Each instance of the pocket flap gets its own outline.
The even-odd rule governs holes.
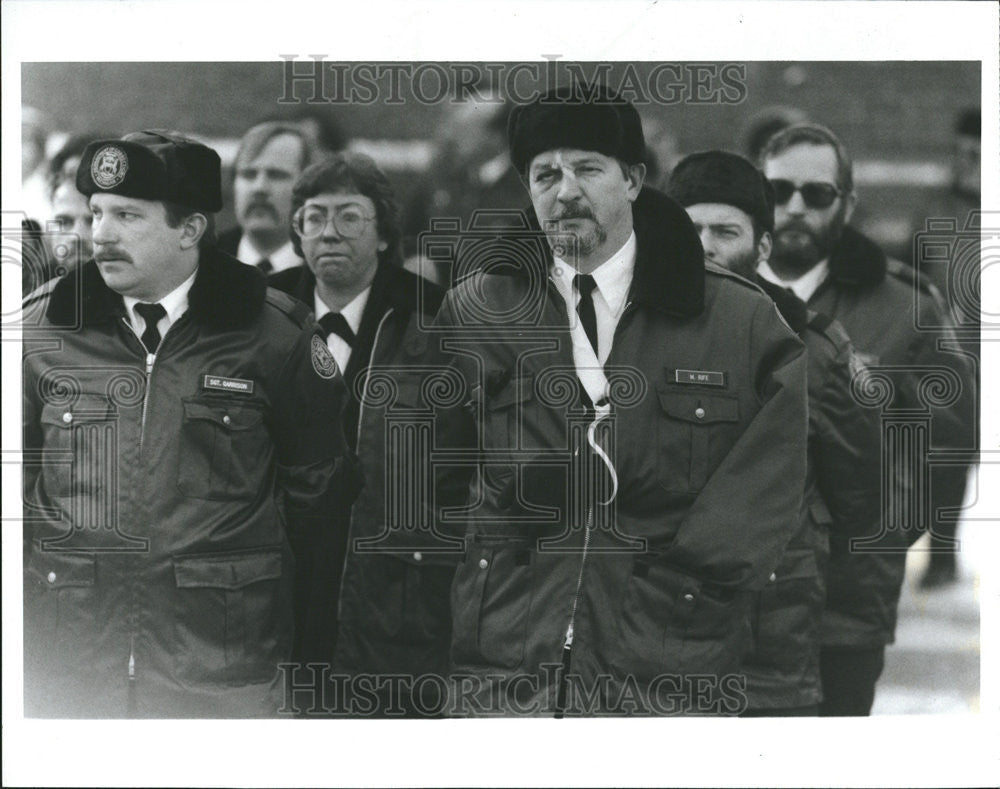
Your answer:
[[[781,560],[777,569],[774,574],[775,582],[806,578],[813,578],[818,576],[818,566],[815,553],[812,549],[796,549],[786,551]]]
[[[657,391],[662,410],[673,418],[698,424],[704,424],[724,422],[736,422],[739,418],[739,404],[737,398],[731,396],[678,392],[673,390],[667,391],[661,389]]]
[[[92,554],[79,554],[58,552],[49,550],[42,553],[34,554],[29,560],[26,571],[50,588],[83,587],[93,587],[96,582],[96,557]]]
[[[282,574],[282,558],[280,548],[276,550],[245,553],[208,554],[175,557],[173,561],[176,586],[180,588],[196,588],[205,587],[229,589],[238,589],[256,582],[279,579]]]
[[[487,395],[487,408],[494,410],[502,409],[520,402],[525,402],[531,400],[533,396],[533,376],[512,377],[504,386],[494,393]]]
[[[45,404],[39,417],[43,423],[68,429],[77,424],[109,421],[117,416],[117,410],[113,403],[104,395],[80,394],[73,403],[60,405],[54,404]]]
[[[223,401],[189,400],[184,400],[184,420],[197,420],[210,421],[227,430],[246,430],[254,428],[262,422],[263,415],[260,409],[243,403]]]

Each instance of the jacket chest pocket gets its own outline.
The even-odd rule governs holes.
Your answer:
[[[44,439],[45,461],[42,467],[42,477],[46,492],[54,498],[73,496],[79,502],[100,492],[113,493],[113,478],[118,468],[118,411],[105,395],[82,394],[70,405],[44,404],[40,416]]]
[[[699,492],[735,441],[735,431],[739,418],[739,402],[735,396],[697,392],[682,392],[660,388],[657,392],[659,410],[656,423],[660,483],[670,492]]]
[[[193,682],[238,685],[267,681],[274,677],[278,663],[287,658],[290,641],[290,601],[287,584],[283,584],[283,561],[280,547],[261,551],[211,554],[176,557],[173,562],[176,588],[175,624],[175,653],[178,675]]]
[[[177,484],[180,491],[187,496],[200,499],[221,500],[253,498],[262,491],[271,463],[271,443],[264,421],[262,407],[243,401],[190,398],[183,400],[183,416]]]

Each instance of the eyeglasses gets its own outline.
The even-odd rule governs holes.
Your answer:
[[[367,223],[375,219],[375,217],[366,215],[359,206],[351,205],[340,206],[334,209],[332,217],[325,207],[316,205],[301,206],[295,213],[292,220],[294,228],[302,238],[314,238],[321,235],[332,218],[334,228],[339,236],[345,239],[357,239],[363,234]]]
[[[812,209],[825,209],[832,205],[837,198],[842,194],[841,190],[831,184],[823,182],[809,182],[799,186],[790,181],[782,179],[769,179],[774,191],[777,205],[786,205],[795,193],[799,192],[805,205]]]

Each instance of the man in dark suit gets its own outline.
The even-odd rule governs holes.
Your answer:
[[[316,158],[315,143],[297,124],[269,121],[254,126],[242,138],[235,162],[234,193],[235,210],[238,226],[219,235],[219,248],[247,264],[258,266],[266,275],[301,266],[303,261],[293,248],[289,235],[292,187],[298,177]]]
[[[430,323],[444,296],[438,287],[401,268],[401,232],[395,200],[387,180],[371,159],[360,154],[339,154],[303,171],[292,192],[292,243],[307,265],[272,275],[269,284],[300,299],[313,310],[351,393],[343,414],[344,432],[361,460],[366,480],[364,500],[333,513],[338,522],[334,537],[309,552],[309,588],[299,590],[295,657],[301,663],[321,663],[324,669],[301,668],[295,686],[314,681],[320,695],[331,680],[325,669],[332,663],[338,681],[359,676],[445,674],[450,636],[449,589],[454,566],[453,557],[442,556],[438,542],[386,510],[392,475],[387,469],[388,410],[395,419],[404,408],[421,409],[403,393],[418,393],[429,369],[426,365],[427,338],[422,328]],[[352,695],[334,697],[331,690],[325,698],[341,714],[428,714],[423,706],[416,712],[405,691],[365,709],[351,706]],[[424,468],[425,459],[416,459],[411,468]],[[297,708],[324,707],[320,705],[294,704]],[[380,393],[390,390],[395,396],[385,399]]]

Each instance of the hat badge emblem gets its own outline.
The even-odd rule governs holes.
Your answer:
[[[95,184],[102,189],[111,189],[121,184],[124,180],[129,168],[128,159],[124,151],[117,147],[109,145],[102,148],[94,155],[91,165],[91,176]]]

